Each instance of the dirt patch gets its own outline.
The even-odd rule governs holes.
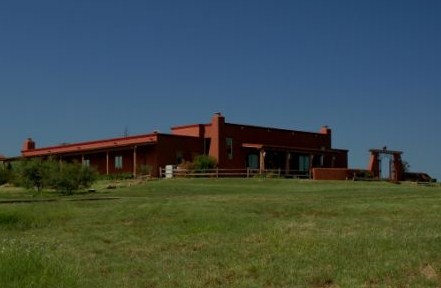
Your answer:
[[[317,288],[339,288],[341,287],[337,284],[333,282],[334,281],[330,279],[326,279],[324,280],[314,281],[314,283],[312,283],[312,287]]]
[[[420,271],[423,276],[427,279],[432,280],[434,280],[438,278],[438,274],[434,268],[429,264],[427,264],[423,266]]]

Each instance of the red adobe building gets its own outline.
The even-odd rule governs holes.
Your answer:
[[[135,176],[146,167],[150,167],[152,176],[159,176],[159,168],[171,164],[175,165],[180,163],[184,160],[191,161],[196,155],[207,154],[217,159],[219,168],[226,169],[241,169],[250,168],[263,170],[268,169],[279,169],[285,175],[301,174],[309,175],[313,168],[319,167],[328,168],[347,168],[347,150],[334,149],[331,142],[332,134],[328,127],[322,127],[318,133],[227,123],[221,113],[215,113],[210,123],[181,126],[171,128],[171,134],[157,133],[94,141],[40,148],[36,147],[35,143],[31,138],[25,141],[21,155],[26,158],[39,157],[54,157],[63,161],[78,161],[86,165],[94,167],[103,174],[133,173]]]

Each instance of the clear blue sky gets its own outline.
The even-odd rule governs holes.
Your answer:
[[[224,0],[220,1],[200,0],[123,1],[103,0],[50,1],[18,0],[2,2],[0,6],[0,153],[9,156],[19,155],[23,140],[30,136],[41,146],[121,136],[126,127],[130,134],[149,133],[154,130],[169,132],[169,126],[208,122],[214,112],[221,111],[230,122],[312,131],[318,131],[321,125],[329,125],[333,130],[334,147],[349,149],[350,167],[366,167],[368,163],[368,149],[386,146],[405,152],[404,157],[415,171],[425,171],[441,179],[441,136],[440,127],[441,91],[441,0],[359,0],[301,0]]]

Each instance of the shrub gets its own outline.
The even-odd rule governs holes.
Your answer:
[[[116,174],[104,175],[100,178],[102,179],[114,181],[121,181],[126,180],[133,179],[134,176],[133,173],[118,173]]]
[[[34,158],[32,159],[28,159],[21,161],[18,167],[17,176],[15,180],[17,185],[30,189],[34,189],[40,192],[45,188],[50,187],[51,177],[52,173],[57,170],[56,164],[52,159],[45,160],[38,158]]]
[[[97,174],[95,170],[77,163],[63,163],[61,164],[51,159],[44,160],[42,159],[35,158],[21,161],[17,174],[17,185],[30,189],[34,189],[40,192],[46,188],[52,188],[65,195],[71,195],[77,190],[90,187],[97,180]]]
[[[199,155],[195,157],[192,163],[193,169],[196,170],[203,170],[216,168],[217,164],[217,160],[213,157],[206,155]]]
[[[73,194],[77,190],[89,188],[96,180],[98,176],[95,170],[77,163],[63,163],[62,167],[51,176],[51,186],[59,192],[65,195],[69,195]]]
[[[10,180],[10,174],[8,170],[4,168],[0,168],[0,185],[2,185],[9,182]]]
[[[141,165],[138,170],[138,174],[143,175],[150,175],[153,169],[154,168],[150,165]]]

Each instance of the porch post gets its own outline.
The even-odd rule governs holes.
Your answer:
[[[290,164],[291,154],[292,153],[288,152],[286,154],[286,161],[285,170],[285,174],[288,175],[290,174]]]
[[[266,154],[264,150],[262,150],[264,149],[260,150],[260,166],[259,164],[260,171],[259,169],[260,173],[261,175],[264,172],[265,168],[265,158]]]

